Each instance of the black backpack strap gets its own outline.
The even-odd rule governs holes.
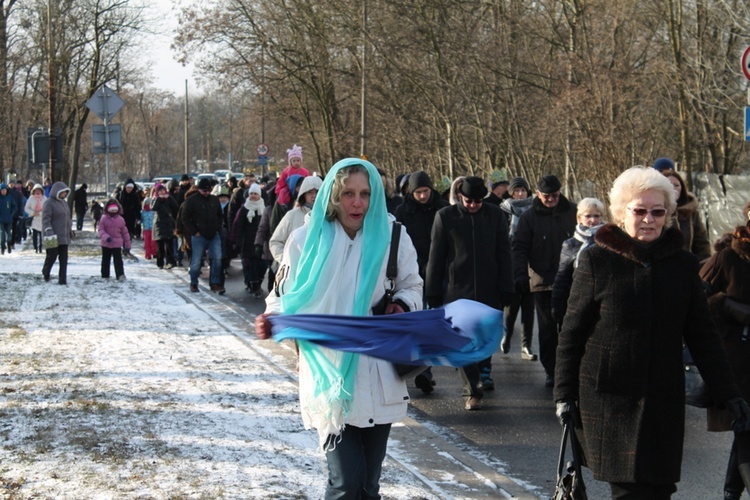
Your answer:
[[[401,223],[397,222],[393,222],[392,227],[392,234],[390,246],[390,252],[386,270],[386,277],[390,280],[395,280],[398,273],[398,252],[401,230]]]

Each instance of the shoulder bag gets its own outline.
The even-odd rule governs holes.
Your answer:
[[[401,223],[397,222],[393,222],[389,256],[386,269],[386,278],[388,282],[388,286],[383,296],[372,309],[373,315],[383,315],[388,305],[392,303],[395,292],[395,284],[398,273],[398,252],[400,240],[401,227]],[[412,365],[397,363],[393,363],[395,369],[398,375],[403,379],[411,378],[426,370],[429,367],[421,365]]]
[[[564,424],[558,463],[556,488],[552,500],[587,500],[588,498],[582,474],[581,466],[585,465],[585,461],[581,447],[576,435],[573,424]],[[573,459],[566,463],[566,446],[569,440]]]

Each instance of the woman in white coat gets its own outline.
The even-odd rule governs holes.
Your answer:
[[[384,294],[386,283],[385,274],[389,251],[392,219],[387,215],[382,182],[376,168],[369,162],[353,158],[339,161],[327,175],[316,200],[309,222],[293,233],[287,241],[277,280],[276,292],[268,296],[266,314],[256,317],[256,333],[261,338],[270,338],[271,328],[267,315],[271,313],[306,313],[368,316]],[[299,380],[300,404],[305,427],[317,429],[320,444],[326,453],[329,472],[325,498],[379,498],[379,480],[391,424],[405,418],[409,398],[405,383],[398,375],[390,362],[363,355],[328,349],[308,342],[299,342]],[[422,280],[419,275],[416,251],[406,231],[401,227],[394,301],[386,310],[387,315],[422,308]]]
[[[36,253],[42,253],[43,249],[42,233],[42,212],[44,204],[47,200],[42,185],[37,183],[33,187],[25,206],[25,212],[32,217],[32,239],[34,247]]]

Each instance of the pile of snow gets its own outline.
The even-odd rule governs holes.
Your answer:
[[[322,498],[326,479],[326,465],[314,432],[302,429],[296,387],[290,378],[274,368],[256,350],[185,298],[185,284],[170,271],[159,271],[153,262],[126,263],[126,282],[100,278],[100,254],[92,233],[81,236],[71,247],[67,287],[56,284],[57,264],[50,283],[43,282],[41,270],[44,254],[35,254],[29,240],[11,254],[0,257],[0,396],[0,493],[7,498]],[[381,491],[385,498],[436,498],[416,479],[386,458]],[[187,297],[200,303],[203,293]]]

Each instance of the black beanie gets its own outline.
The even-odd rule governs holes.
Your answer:
[[[465,178],[460,188],[461,194],[471,199],[482,199],[486,196],[488,191],[483,179],[479,177],[470,176]]]
[[[182,182],[185,181],[189,181],[190,179],[189,175],[187,174],[183,174],[181,177],[180,181]]]
[[[514,189],[519,188],[519,187],[524,189],[528,192],[530,192],[530,188],[528,182],[522,177],[517,177],[510,180],[508,192],[512,193]]]
[[[555,175],[550,174],[542,177],[539,181],[537,185],[537,190],[542,193],[548,194],[558,192],[561,188],[561,183]]]
[[[433,184],[431,178],[427,173],[423,171],[419,171],[409,176],[409,192],[414,192],[417,188],[427,187],[431,189],[433,188]]]

